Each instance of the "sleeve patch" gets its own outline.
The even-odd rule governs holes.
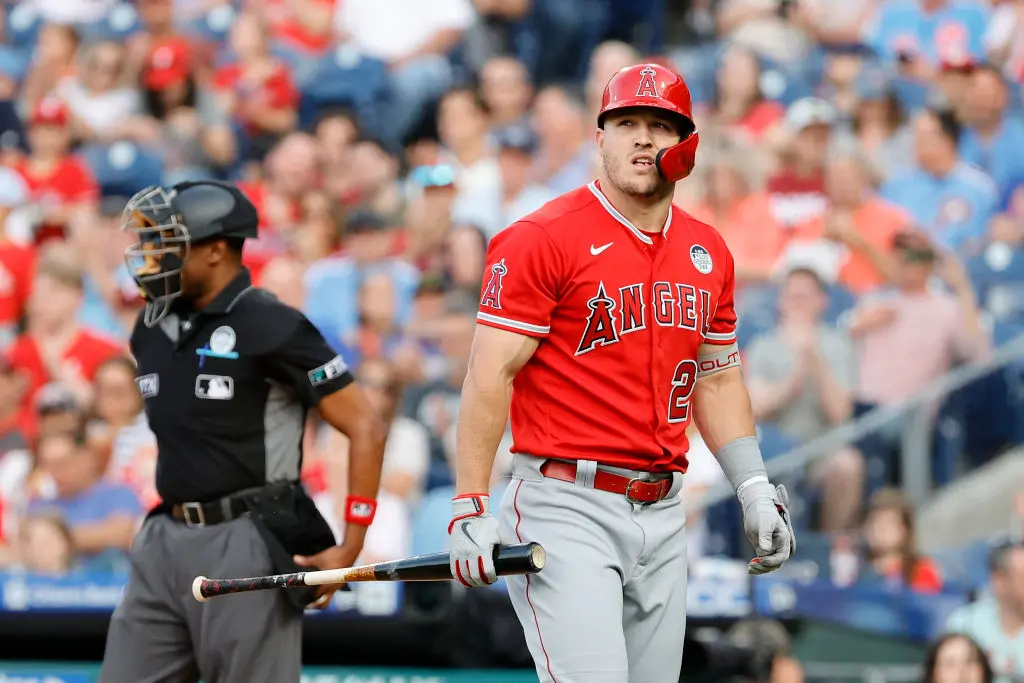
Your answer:
[[[322,385],[335,378],[339,377],[347,371],[348,367],[340,355],[338,355],[326,363],[308,372],[307,374],[310,384],[315,387]]]
[[[504,258],[492,265],[490,278],[485,288],[481,301],[481,306],[498,310],[502,310],[501,300],[501,296],[503,284],[503,280],[508,271]]]

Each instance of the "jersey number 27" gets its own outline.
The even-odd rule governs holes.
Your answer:
[[[672,381],[672,386],[669,398],[668,413],[668,423],[686,422],[690,417],[690,401],[695,388],[698,371],[698,365],[696,361],[688,359],[679,362],[674,371]]]

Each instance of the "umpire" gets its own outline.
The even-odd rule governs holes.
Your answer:
[[[325,607],[333,590],[264,591],[200,604],[190,596],[194,576],[238,577],[297,571],[299,566],[325,569],[351,566],[361,550],[367,526],[373,519],[386,434],[344,363],[303,315],[252,284],[242,261],[243,240],[257,236],[258,215],[254,206],[238,189],[226,183],[199,181],[146,189],[131,199],[125,209],[123,227],[139,236],[125,256],[147,303],[131,335],[131,349],[137,363],[137,383],[158,448],[156,487],[164,502],[150,513],[132,544],[130,581],[110,624],[100,682],[108,683],[244,683],[296,683],[300,680],[302,611],[306,606]],[[309,408],[352,441],[345,535],[340,545],[299,482],[304,427]]]

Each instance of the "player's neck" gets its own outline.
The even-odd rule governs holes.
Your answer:
[[[600,188],[615,209],[640,230],[647,233],[661,233],[667,221],[671,207],[673,194],[653,199],[635,197],[619,190],[611,183],[602,178]]]

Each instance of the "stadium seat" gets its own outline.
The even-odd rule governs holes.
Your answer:
[[[300,106],[300,125],[306,126],[313,122],[320,111],[333,107],[349,107],[356,111],[360,125],[374,135],[383,132],[377,130],[383,119],[384,108],[390,100],[390,83],[386,64],[380,60],[366,56],[352,46],[341,45],[322,57],[315,66],[310,77],[302,86],[302,100]]]
[[[36,43],[39,31],[42,26],[42,19],[33,7],[27,3],[19,3],[7,11],[6,16],[5,32],[6,44],[19,48],[32,49]]]
[[[104,196],[130,196],[147,186],[161,184],[163,173],[163,162],[158,154],[125,140],[106,145],[92,145],[81,150],[81,156],[92,170]]]

